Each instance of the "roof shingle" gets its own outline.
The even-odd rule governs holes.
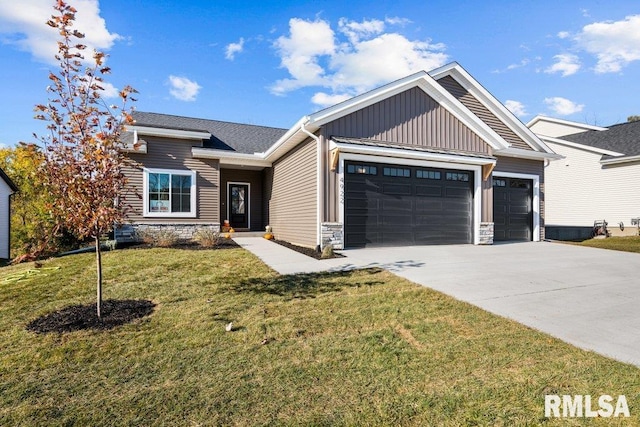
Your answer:
[[[608,130],[602,131],[593,130],[571,135],[561,137],[562,139],[584,145],[621,153],[626,157],[640,155],[640,121],[613,125],[608,127]],[[612,158],[614,157],[605,155],[603,158]]]

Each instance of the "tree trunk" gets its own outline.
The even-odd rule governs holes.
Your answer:
[[[100,241],[99,237],[95,237],[96,252],[97,282],[97,301],[96,305],[97,311],[97,316],[100,320],[101,318],[102,294],[102,271],[101,258]]]

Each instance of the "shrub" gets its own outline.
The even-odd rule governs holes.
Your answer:
[[[158,230],[142,230],[137,232],[138,238],[144,243],[159,247],[171,247],[175,245],[179,240],[178,234],[171,230],[167,229],[162,229]]]
[[[194,240],[203,247],[212,248],[218,245],[220,240],[220,232],[209,228],[201,228],[194,234],[193,239]]]

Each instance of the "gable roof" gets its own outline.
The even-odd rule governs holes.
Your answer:
[[[598,131],[602,131],[607,130],[607,128],[588,124],[556,118],[546,116],[542,115],[537,115],[526,124],[527,127],[530,128],[538,123],[542,122],[546,122],[560,125],[575,129],[575,133],[583,132],[591,130]]]
[[[135,111],[132,115],[135,121],[134,129],[147,127],[151,128],[168,129],[195,133],[196,135],[205,133],[210,134],[208,139],[204,139],[203,148],[232,151],[240,153],[252,154],[256,152],[263,152],[276,142],[288,130],[277,128],[205,119],[147,112]]]
[[[0,167],[0,179],[4,180],[13,192],[17,192],[19,190],[18,188],[3,170]]]
[[[640,156],[640,121],[635,122],[623,123],[610,126],[603,131],[597,130],[593,130],[565,136],[561,139],[575,143],[614,152],[622,153],[622,156],[603,155],[603,160],[615,158],[619,159],[631,157]]]
[[[505,132],[513,136],[518,137],[535,151],[540,151],[546,153],[553,153],[553,151],[510,111],[487,90],[460,65],[456,62],[452,62],[429,72],[429,75],[438,81],[446,77],[450,77],[477,100],[488,112],[493,115],[506,126]],[[506,139],[510,137],[505,134]]]

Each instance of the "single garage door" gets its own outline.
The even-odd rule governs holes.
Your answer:
[[[498,241],[511,240],[523,240],[528,241],[532,240],[533,230],[532,188],[533,184],[532,180],[512,178],[494,177],[493,182],[494,216],[494,240]]]
[[[402,166],[375,163],[345,162],[345,185],[344,190],[345,212],[345,247],[351,247],[472,243],[472,204],[473,172],[456,170]]]

